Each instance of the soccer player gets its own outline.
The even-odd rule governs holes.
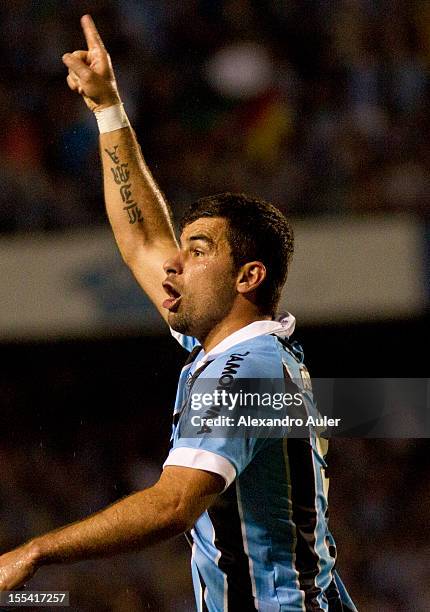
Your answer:
[[[300,353],[287,341],[295,325],[291,315],[278,322],[274,316],[293,250],[293,235],[287,220],[275,207],[244,195],[223,194],[200,199],[188,212],[183,222],[180,245],[176,241],[168,208],[149,171],[121,103],[110,59],[90,15],[81,19],[88,48],[62,57],[68,69],[68,87],[80,94],[98,120],[107,212],[122,256],[169,325],[175,338],[192,353],[181,373],[175,407],[172,447],[159,480],[154,486],[131,495],[78,522],[40,536],[0,557],[0,590],[13,589],[30,578],[42,565],[71,562],[139,549],[187,531],[192,548],[192,573],[198,611],[355,611],[354,607],[335,569],[336,548],[328,527],[324,448],[311,428],[306,438],[239,436],[210,436],[211,427],[203,427],[197,436],[183,435],[189,430],[191,386],[200,381],[217,385],[232,379],[283,379],[302,380],[301,391],[311,397],[308,378]]]

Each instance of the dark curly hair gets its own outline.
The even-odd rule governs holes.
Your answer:
[[[223,193],[201,198],[191,205],[181,220],[180,229],[202,217],[214,217],[225,218],[228,222],[228,233],[227,237],[230,245],[234,264],[237,270],[247,262],[256,260],[261,262],[265,265],[267,274],[265,279],[256,291],[256,302],[262,314],[274,316],[287,275],[289,266],[294,250],[294,240],[293,231],[285,216],[274,206],[262,200],[243,194]]]

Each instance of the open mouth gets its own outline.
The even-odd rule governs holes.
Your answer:
[[[170,311],[172,311],[178,306],[181,299],[181,295],[173,286],[170,282],[164,281],[162,285],[165,291],[169,297],[163,301],[162,306]]]

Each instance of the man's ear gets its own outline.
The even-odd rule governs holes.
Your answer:
[[[247,263],[242,266],[238,274],[236,288],[239,293],[245,294],[255,290],[264,280],[266,277],[266,269],[263,263],[259,261],[253,261]]]

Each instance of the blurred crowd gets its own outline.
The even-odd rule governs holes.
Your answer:
[[[88,428],[74,448],[52,449],[52,445],[37,442],[27,447],[24,461],[22,449],[1,444],[0,515],[0,550],[4,552],[39,534],[82,518],[101,509],[121,497],[154,484],[159,477],[160,467],[151,460],[132,459],[116,456],[114,462],[108,439],[92,430],[92,439],[88,438]],[[70,595],[70,608],[63,608],[75,612],[138,612],[142,610],[190,612],[194,607],[187,545],[184,539],[176,539],[141,553],[124,555],[67,566],[44,567],[26,586],[34,590],[68,591]],[[128,452],[135,450],[128,443]],[[117,433],[110,431],[114,440]]]
[[[430,59],[430,3],[417,0],[286,0],[237,0],[137,0],[76,2],[17,0],[0,5],[1,38],[0,115],[3,124],[0,205],[0,232],[50,230],[104,222],[96,124],[81,99],[67,88],[61,55],[84,46],[78,18],[83,11],[91,11],[112,57],[123,99],[150,167],[178,216],[185,204],[205,194],[223,191],[246,191],[271,200],[287,212],[302,215],[400,211],[413,211],[423,215],[429,212],[430,124],[428,72]]]
[[[429,529],[427,517],[430,510],[430,494],[428,484],[429,457],[427,441],[405,440],[336,440],[331,443],[330,521],[339,549],[338,567],[343,580],[361,612],[428,612],[429,593]],[[147,457],[139,457],[130,437],[123,440],[128,457],[113,456],[109,450],[118,439],[118,431],[104,427],[103,433],[87,430],[75,447],[56,449],[41,447],[37,439],[27,448],[24,461],[22,450],[2,445],[2,477],[0,481],[0,550],[6,550],[28,538],[94,512],[120,496],[150,485],[156,481],[160,466]],[[142,610],[190,612],[195,609],[190,578],[188,545],[183,537],[140,553],[63,567],[59,566],[42,568],[28,586],[36,590],[70,590],[71,610],[82,612],[138,612]]]
[[[351,440],[332,440],[330,498],[330,521],[339,549],[339,570],[360,612],[426,612],[430,593],[430,530],[424,517],[430,510],[430,501],[428,440],[401,439],[395,440]]]

